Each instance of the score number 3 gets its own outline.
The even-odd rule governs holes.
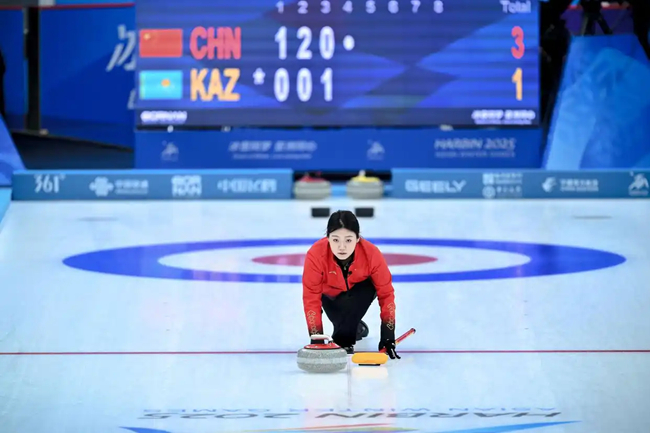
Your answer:
[[[524,36],[524,32],[522,28],[517,26],[512,29],[511,34],[515,41],[516,47],[511,47],[511,53],[515,59],[521,59],[524,55],[525,51]],[[515,72],[512,76],[512,81],[516,87],[516,99],[520,102],[523,98],[523,73],[522,68],[517,68]]]

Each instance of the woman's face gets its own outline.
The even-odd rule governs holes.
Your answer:
[[[359,239],[354,232],[344,228],[331,232],[328,238],[330,247],[335,256],[341,260],[347,259],[354,251]]]

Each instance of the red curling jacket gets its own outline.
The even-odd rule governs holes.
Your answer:
[[[380,250],[373,244],[363,238],[357,243],[354,254],[354,259],[349,268],[347,284],[340,268],[336,261],[328,243],[327,237],[318,240],[308,251],[305,260],[302,280],[303,288],[303,303],[308,329],[310,335],[323,333],[322,314],[322,295],[334,297],[350,289],[356,284],[370,277],[376,289],[380,310],[381,321],[393,330],[395,326],[395,300],[391,274]]]

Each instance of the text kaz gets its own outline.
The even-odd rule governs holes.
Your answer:
[[[196,27],[191,31],[189,50],[192,57],[197,60],[210,59],[241,59],[241,28],[221,27]],[[241,73],[239,68],[226,68],[222,70],[218,68],[193,68],[190,72],[190,100],[213,101],[216,97],[217,101],[239,101],[241,95],[234,91]],[[139,53],[141,58],[180,58],[183,54],[183,29],[142,29],[140,33]],[[140,94],[142,99],[183,99],[183,71],[177,70],[140,72]]]

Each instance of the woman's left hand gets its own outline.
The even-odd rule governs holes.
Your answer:
[[[389,339],[382,341],[379,344],[379,350],[385,349],[386,352],[388,356],[392,359],[401,359],[401,357],[397,354],[396,349],[396,345],[395,340]]]

